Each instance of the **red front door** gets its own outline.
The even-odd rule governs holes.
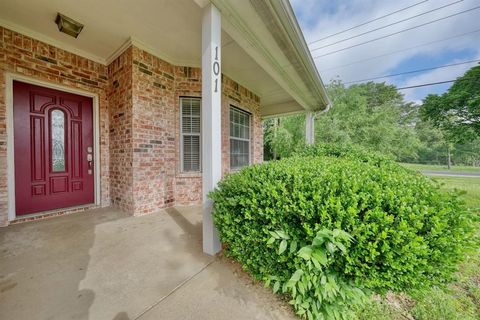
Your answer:
[[[61,208],[94,203],[93,143],[92,99],[82,96],[20,82],[14,81],[13,87],[14,95],[14,140],[16,214],[21,215]]]

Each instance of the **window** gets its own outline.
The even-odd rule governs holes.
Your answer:
[[[201,153],[200,149],[201,137],[201,111],[200,106],[201,98],[180,98],[181,110],[181,168],[182,172],[199,172],[201,169]]]
[[[65,117],[64,113],[60,110],[53,110],[51,113],[51,127],[50,131],[51,137],[51,147],[52,169],[53,172],[61,172],[65,171]]]
[[[245,166],[248,166],[250,162],[250,114],[235,107],[231,106],[230,111],[230,168],[234,170],[239,169]]]

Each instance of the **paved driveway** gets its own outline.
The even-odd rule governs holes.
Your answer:
[[[252,283],[248,277],[225,259],[212,257],[201,253],[201,209],[197,207],[179,207],[141,217],[132,217],[113,209],[107,208],[15,225],[0,229],[0,316],[1,320],[44,319],[113,319],[117,320],[140,319],[295,319],[285,305],[277,300],[268,290]]]

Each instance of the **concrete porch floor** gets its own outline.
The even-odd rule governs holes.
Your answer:
[[[133,217],[112,208],[105,208],[32,222],[14,225],[0,229],[0,318],[5,320],[38,319],[112,319],[117,320],[142,319],[295,319],[290,310],[267,290],[254,283],[226,259],[212,257],[202,253],[201,240],[201,207],[176,207],[143,217]]]

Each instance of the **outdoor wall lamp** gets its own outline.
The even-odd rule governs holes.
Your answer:
[[[56,25],[57,24],[59,31],[60,31],[69,35],[75,38],[77,38],[84,26],[84,25],[62,14],[58,13],[55,20]]]

